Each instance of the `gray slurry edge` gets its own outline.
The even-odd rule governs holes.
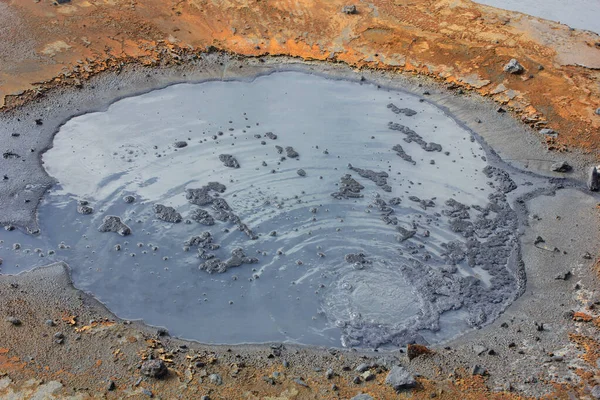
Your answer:
[[[578,281],[588,297],[595,297],[596,276],[590,268],[592,261],[581,258],[586,251],[595,254],[599,237],[595,209],[598,198],[584,190],[586,168],[594,162],[593,157],[575,153],[548,153],[539,136],[507,114],[496,112],[497,106],[490,100],[471,94],[459,95],[441,88],[429,79],[368,70],[357,72],[341,64],[307,63],[287,58],[239,59],[217,54],[210,54],[177,67],[152,69],[138,66],[126,66],[120,74],[107,73],[93,78],[80,89],[60,88],[18,109],[0,115],[0,143],[5,143],[1,152],[18,154],[21,158],[2,156],[0,163],[0,223],[23,227],[34,233],[37,228],[36,209],[43,194],[55,182],[46,173],[41,164],[41,154],[52,145],[53,137],[63,123],[73,116],[105,109],[116,100],[180,82],[197,82],[219,79],[251,79],[258,75],[279,71],[293,70],[320,74],[335,79],[365,80],[391,89],[408,91],[417,95],[429,92],[424,98],[443,108],[465,127],[474,132],[502,158],[517,168],[550,177],[562,177],[566,175],[550,172],[549,166],[556,161],[568,161],[573,167],[568,179],[555,182],[561,189],[553,197],[541,196],[523,203],[521,208],[530,210],[529,223],[521,239],[522,253],[527,280],[527,290],[494,323],[479,330],[468,333],[443,345],[436,346],[438,353],[434,356],[413,360],[410,369],[425,376],[435,378],[439,367],[445,372],[453,372],[456,367],[481,364],[491,373],[490,386],[506,389],[508,382],[526,394],[539,394],[548,388],[540,384],[540,376],[562,380],[576,379],[569,370],[567,362],[552,362],[548,354],[574,352],[567,339],[565,332],[569,320],[565,318],[565,312],[577,308],[576,296],[581,295],[572,288]],[[533,245],[538,234],[565,253],[546,252]],[[478,355],[473,349],[474,344],[493,349],[495,354]],[[566,281],[554,279],[557,275],[570,270],[574,276]],[[72,285],[69,279],[62,279],[63,285]],[[539,332],[536,323],[546,326]],[[540,218],[531,220],[534,213]],[[64,276],[68,276],[68,271],[63,269]]]

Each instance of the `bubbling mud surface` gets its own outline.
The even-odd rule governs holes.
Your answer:
[[[211,82],[177,85],[115,102],[105,111],[74,117],[63,126],[43,159],[46,170],[60,183],[47,194],[39,210],[41,234],[35,238],[16,230],[0,232],[3,274],[62,260],[70,264],[75,285],[93,294],[121,318],[142,318],[148,323],[167,327],[172,334],[209,343],[288,341],[314,345],[379,346],[443,340],[492,321],[519,293],[523,284],[519,268],[518,219],[510,204],[521,179],[488,162],[486,151],[474,137],[440,109],[410,94],[380,89],[374,85],[332,80],[304,73],[286,72],[256,78],[252,81]]]

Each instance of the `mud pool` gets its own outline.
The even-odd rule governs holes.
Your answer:
[[[506,172],[475,137],[437,107],[410,94],[382,89],[370,84],[329,79],[299,72],[284,72],[242,81],[179,84],[115,102],[105,111],[75,117],[62,126],[51,149],[43,155],[44,167],[59,182],[45,197],[39,209],[40,235],[33,237],[9,226],[0,232],[1,273],[14,273],[63,259],[70,265],[75,286],[96,296],[120,317],[167,327],[172,335],[209,343],[230,343],[282,341],[331,346],[380,346],[443,340],[493,321],[520,293],[524,284],[519,259],[517,214],[510,206],[515,198],[544,184],[543,179]]]

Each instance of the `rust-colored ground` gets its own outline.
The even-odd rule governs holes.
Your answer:
[[[386,69],[426,75],[487,95],[519,114],[525,122],[537,128],[550,127],[560,132],[557,149],[566,145],[586,150],[597,150],[600,145],[600,116],[594,113],[600,106],[600,36],[571,29],[565,26],[472,3],[467,0],[378,0],[357,3],[358,15],[347,15],[340,12],[345,2],[338,0],[115,0],[79,0],[60,5],[50,0],[25,1],[17,0],[0,0],[0,105],[12,106],[41,93],[52,85],[67,83],[78,84],[89,75],[130,62],[149,64],[177,62],[177,53],[204,51],[209,47],[249,56],[264,55],[286,55],[309,59],[341,61],[358,68],[364,67]],[[526,67],[526,73],[517,76],[504,73],[502,67],[510,58],[516,58]]]

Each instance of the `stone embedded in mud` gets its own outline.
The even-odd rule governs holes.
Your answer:
[[[591,191],[596,191],[600,190],[600,166],[598,167],[595,166],[590,168],[588,176],[587,185],[588,189]]]
[[[235,168],[240,168],[240,165],[236,158],[231,155],[227,154],[221,154],[220,156],[219,154],[219,159],[226,167]]]
[[[156,359],[152,360],[147,360],[142,364],[140,372],[144,375],[148,377],[155,378],[161,378],[168,374],[168,369],[163,361]]]
[[[406,116],[413,116],[417,114],[417,112],[411,109],[407,108],[400,108],[396,106],[392,103],[389,103],[386,107],[396,114],[403,114]]]
[[[301,169],[298,169],[297,172],[298,175],[302,177],[305,177],[306,175],[306,174],[305,170]]]
[[[287,146],[285,149],[287,157],[291,158],[295,158],[299,157],[299,153],[296,152],[291,146]]]
[[[21,320],[13,316],[10,316],[6,318],[6,321],[10,323],[15,326],[18,326],[22,324]]]
[[[562,162],[558,162],[551,165],[551,170],[555,172],[562,172],[562,173],[570,171],[573,168],[567,162],[563,161]]]
[[[183,148],[189,145],[188,144],[186,141],[178,141],[173,144],[173,146],[176,148]]]
[[[122,236],[126,236],[131,234],[131,229],[125,224],[121,221],[120,217],[116,216],[104,216],[102,225],[98,229],[98,231],[103,232],[115,232]]]
[[[513,74],[519,74],[523,72],[524,71],[524,67],[515,59],[511,59],[504,67],[504,71]]]
[[[272,140],[276,140],[277,139],[277,135],[272,132],[268,132],[264,134],[266,135],[265,136],[270,139]]]
[[[157,218],[163,221],[173,223],[178,223],[182,221],[182,217],[180,213],[178,213],[173,207],[165,206],[160,204],[156,204],[153,206],[153,210]]]
[[[597,115],[600,115],[600,108],[597,108],[595,111],[596,116]]]
[[[135,197],[130,195],[128,195],[124,197],[123,200],[125,203],[130,204],[134,202],[135,201]]]
[[[355,5],[346,5],[342,7],[342,13],[350,15],[355,14],[357,14],[357,9]]]
[[[80,214],[84,215],[88,215],[93,213],[93,208],[88,206],[78,206],[77,208],[77,212]]]
[[[412,388],[416,386],[416,382],[412,374],[407,371],[406,369],[401,366],[394,366],[385,379],[385,383],[391,386],[394,390],[399,391]]]
[[[84,200],[80,200],[79,202],[78,200],[77,212],[80,214],[84,215],[88,215],[93,213],[93,208],[89,206],[89,204],[88,202]]]

